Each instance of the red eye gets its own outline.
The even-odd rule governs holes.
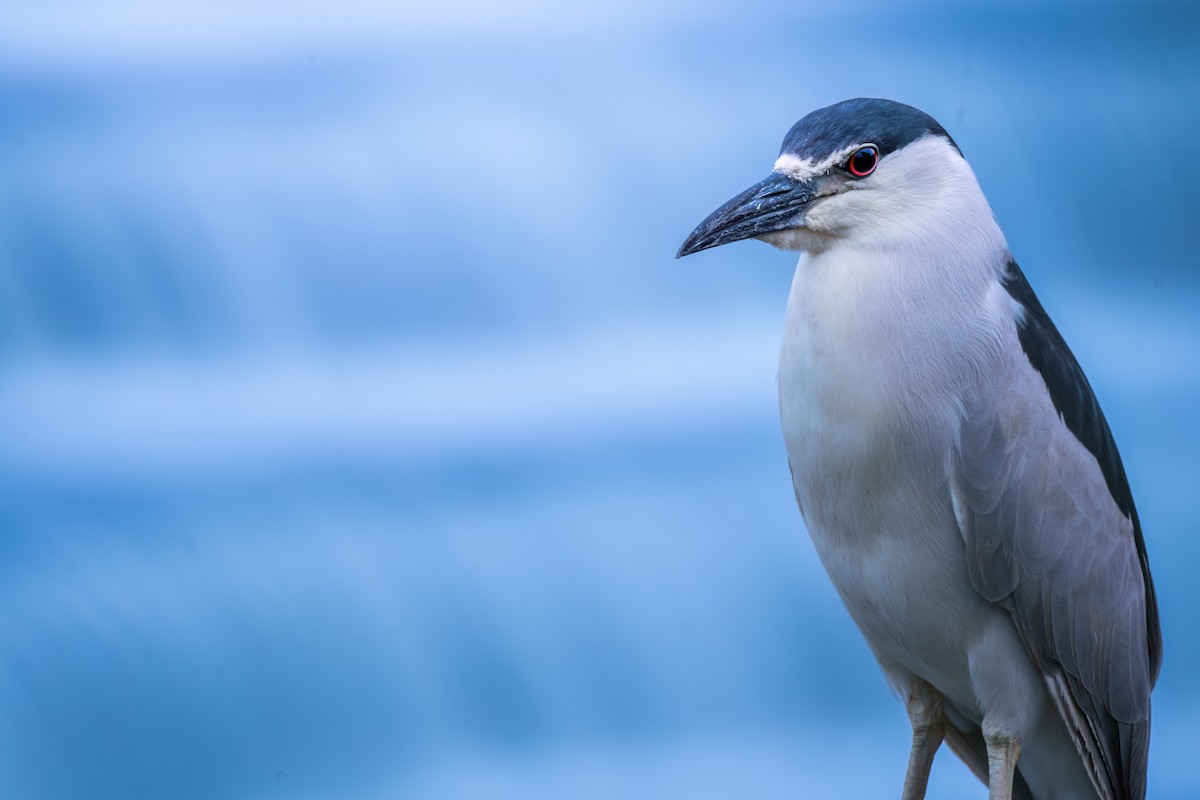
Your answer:
[[[878,160],[878,152],[876,148],[872,146],[867,146],[859,149],[851,156],[847,163],[848,170],[856,177],[865,177],[871,174],[877,166]]]

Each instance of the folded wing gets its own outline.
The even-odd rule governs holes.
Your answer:
[[[1101,797],[1117,800],[1141,800],[1144,796],[1150,720],[1150,695],[1161,661],[1161,642],[1155,598],[1138,517],[1115,443],[1085,376],[1015,263],[1010,263],[1006,288],[1022,309],[1015,322],[1022,350],[1002,366],[998,378],[981,386],[966,402],[960,442],[953,469],[952,490],[973,585],[982,596],[1008,610],[1029,653],[1042,672]]]

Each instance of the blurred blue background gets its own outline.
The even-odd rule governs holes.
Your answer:
[[[1156,697],[1150,788],[1153,798],[1200,797],[1193,747],[1200,713],[1196,484],[1200,469],[1200,232],[1196,133],[1200,128],[1200,24],[1195,3],[914,3],[510,2],[6,2],[0,12],[0,796],[14,798],[713,798],[882,797],[899,795],[909,726],[822,572],[794,506],[776,415],[775,362],[793,256],[752,242],[674,262],[675,247],[707,212],[769,171],[786,128],[807,111],[850,96],[887,96],[927,109],[951,131],[974,166],[1016,255],[1090,375],[1123,450],[1158,581],[1167,656]],[[943,751],[929,797],[984,797],[983,787]]]

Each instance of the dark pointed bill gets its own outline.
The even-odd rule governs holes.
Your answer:
[[[730,200],[705,219],[687,238],[677,253],[676,258],[728,243],[794,227],[806,208],[817,195],[815,183],[811,181],[799,181],[782,174],[773,172],[767,178]]]

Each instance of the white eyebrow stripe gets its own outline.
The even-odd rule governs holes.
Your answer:
[[[783,174],[796,180],[802,180],[817,174],[816,164],[810,159],[802,159],[794,155],[785,153],[780,156],[774,164],[773,171]]]
[[[795,180],[805,180],[827,172],[833,167],[842,162],[865,144],[859,143],[840,150],[819,162],[786,153],[781,155],[775,163],[773,171],[783,174]]]

